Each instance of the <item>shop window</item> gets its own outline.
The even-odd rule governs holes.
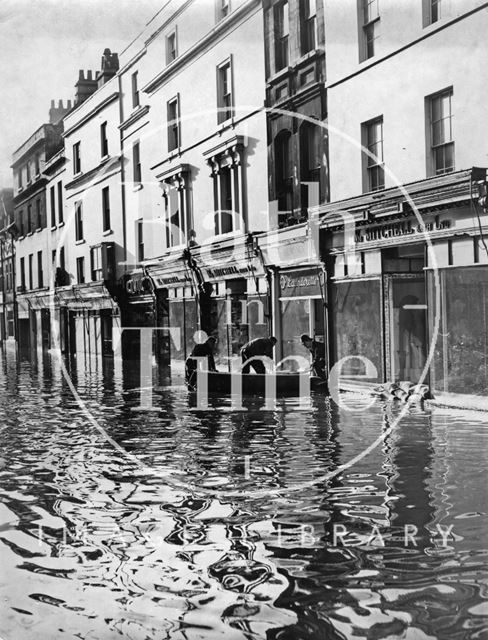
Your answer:
[[[359,48],[359,54],[360,62],[366,60],[375,56],[377,52],[377,41],[379,37],[380,20],[379,7],[379,0],[358,0],[359,23],[361,26]]]
[[[82,202],[79,201],[75,203],[75,241],[79,241],[83,240],[83,215]]]
[[[180,147],[180,124],[179,101],[179,96],[178,96],[167,102],[167,120],[168,152],[174,151]]]
[[[90,252],[91,279],[93,281],[98,281],[103,279],[102,249],[101,245],[95,247],[91,247]]]
[[[166,36],[166,64],[169,64],[174,61],[177,57],[177,40],[176,29],[172,32]]]
[[[444,306],[436,316],[442,319],[435,348],[435,355],[431,366],[433,391],[473,394],[486,396],[488,392],[488,344],[486,336],[488,335],[488,267],[479,266],[440,270],[441,302]],[[429,277],[429,308],[434,309],[436,285],[434,273],[430,272]],[[431,319],[435,318],[432,312]]]
[[[233,88],[232,65],[232,60],[229,59],[217,67],[217,105],[218,109],[217,118],[219,124],[224,122],[233,117]]]
[[[281,2],[274,6],[274,27],[275,49],[275,71],[277,72],[289,65],[289,58],[289,42],[289,11],[288,2]]]
[[[110,210],[110,199],[109,186],[102,188],[102,207],[103,227],[103,231],[107,231],[111,229]]]
[[[73,145],[73,174],[77,174],[81,172],[81,157],[80,142],[78,142]]]
[[[51,227],[57,226],[56,225],[56,211],[55,190],[55,186],[51,186],[50,191],[50,201],[51,223]]]
[[[61,180],[57,185],[58,193],[58,220],[59,224],[63,223],[63,188]]]
[[[37,260],[38,282],[38,287],[41,288],[44,286],[43,271],[42,251],[38,251],[37,254]]]
[[[102,158],[106,156],[108,156],[109,151],[108,150],[107,127],[107,122],[103,122],[100,126],[100,134],[101,152],[101,156]]]
[[[341,368],[342,375],[362,375],[366,373],[364,362],[355,356],[361,356],[366,358],[375,366],[378,373],[377,377],[368,381],[383,381],[382,342],[381,286],[379,279],[371,280],[333,282],[331,289],[331,298],[329,302],[332,332],[331,345],[334,349],[333,362],[337,362],[343,358],[348,358]]]
[[[429,164],[428,171],[429,175],[441,175],[454,171],[455,165],[454,148],[452,102],[453,92],[452,87],[426,99],[426,112],[429,126],[428,153]]]
[[[138,78],[138,73],[136,70],[131,76],[131,82],[132,102],[132,106],[134,109],[138,107],[140,103],[139,101]]]
[[[363,146],[370,154],[363,152],[362,156],[363,166],[363,192],[377,191],[383,189],[385,185],[384,156],[383,153],[383,118],[380,117],[361,125],[362,141]]]
[[[111,312],[106,310],[102,310],[100,318],[101,318],[101,329],[102,351],[103,355],[113,355],[113,320]]]
[[[77,273],[77,282],[81,284],[85,282],[85,258],[83,257],[79,257],[76,259]]]
[[[316,0],[302,0],[300,3],[300,19],[301,41],[301,53],[303,55],[316,48]]]
[[[276,168],[275,177],[275,191],[278,202],[278,209],[283,214],[292,215],[293,211],[293,171],[291,159],[292,158],[291,149],[291,132],[287,130],[282,130],[276,137],[274,142],[275,152],[275,164]]]

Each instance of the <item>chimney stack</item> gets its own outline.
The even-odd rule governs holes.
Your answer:
[[[75,104],[78,105],[85,101],[87,98],[95,92],[97,88],[97,84],[96,80],[92,76],[92,71],[88,70],[85,78],[85,74],[83,70],[79,70],[79,78],[75,86]]]
[[[57,124],[66,114],[70,108],[70,102],[69,100],[65,108],[63,104],[63,100],[59,100],[57,108],[55,105],[55,100],[51,100],[51,106],[49,110],[49,124]]]
[[[101,61],[101,70],[96,76],[98,88],[105,83],[111,78],[115,76],[119,68],[119,62],[117,53],[112,53],[110,49],[106,48],[103,53]]]

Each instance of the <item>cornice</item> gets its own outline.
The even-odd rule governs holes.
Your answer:
[[[129,127],[135,122],[148,113],[150,109],[150,105],[141,106],[128,117],[125,121],[121,123],[118,127],[122,132]]]
[[[119,95],[119,92],[114,92],[97,105],[77,122],[61,134],[63,138],[65,138],[70,135],[90,120],[102,110],[109,104],[118,99]]]
[[[260,0],[248,0],[244,4],[215,25],[213,29],[209,32],[189,49],[179,56],[146,84],[141,90],[145,93],[152,93],[162,84],[170,78],[216,40],[221,37],[233,27],[244,17],[254,9],[260,8]]]

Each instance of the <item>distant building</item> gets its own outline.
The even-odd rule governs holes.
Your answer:
[[[48,288],[47,273],[50,260],[46,205],[46,185],[47,179],[44,173],[45,163],[62,148],[63,117],[71,108],[70,100],[65,106],[60,100],[57,107],[52,100],[49,112],[49,122],[40,126],[13,154],[14,206],[14,218],[18,235],[16,245],[16,263],[15,267],[17,287],[18,337],[20,347],[48,347],[50,343],[50,320],[48,300],[46,294]]]
[[[57,280],[57,291],[60,307],[60,332],[63,350],[71,355],[77,354],[78,365],[82,367],[92,360],[101,364],[104,356],[113,356],[113,329],[119,322],[119,307],[114,299],[118,263],[124,260],[125,231],[121,195],[121,168],[119,130],[119,87],[116,75],[119,65],[117,54],[105,49],[102,58],[101,71],[96,74],[81,71],[76,86],[75,107],[65,116],[63,137],[65,150],[62,176],[53,175],[50,191],[50,203],[56,197],[57,183],[62,182],[65,196],[63,216],[61,223],[66,225],[65,231],[58,235],[58,251],[55,257]]]
[[[10,338],[15,338],[16,334],[15,278],[15,249],[14,240],[16,236],[16,227],[14,221],[13,188],[0,189],[0,298],[1,302],[0,309],[0,337],[3,342]]]

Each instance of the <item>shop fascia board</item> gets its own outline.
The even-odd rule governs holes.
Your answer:
[[[405,198],[405,191],[418,209],[427,209],[464,200],[469,200],[473,193],[473,178],[479,179],[480,173],[487,170],[474,168],[406,184],[401,187],[395,187],[376,193],[371,193],[321,206],[317,211],[320,221],[320,228],[325,229],[344,223],[342,213],[350,213],[356,222],[363,220],[388,217],[412,212],[408,202]],[[456,194],[446,198],[453,189],[457,189]]]

